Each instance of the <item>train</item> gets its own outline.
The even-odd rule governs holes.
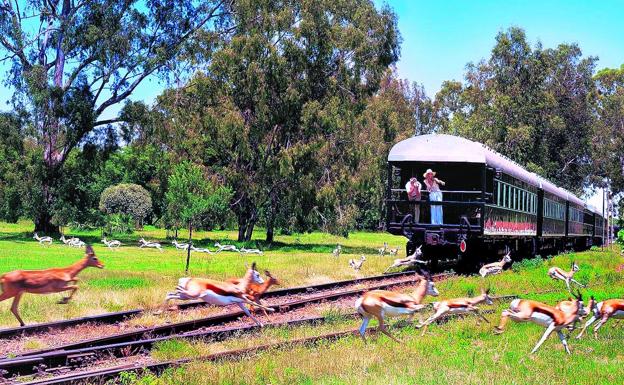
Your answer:
[[[405,236],[407,256],[422,246],[423,256],[431,265],[449,263],[470,269],[510,251],[516,256],[544,255],[571,249],[580,250],[602,245],[604,240],[605,218],[601,212],[570,192],[558,186],[481,143],[458,136],[445,134],[426,134],[412,137],[394,144],[388,155],[388,177],[386,197],[386,230],[392,234]],[[423,181],[424,171],[432,169],[444,183],[441,201],[430,201]],[[409,200],[405,184],[414,176],[423,186],[420,200]],[[442,207],[442,223],[432,223],[431,209],[434,204]]]

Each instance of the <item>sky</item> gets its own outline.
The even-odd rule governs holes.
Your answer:
[[[402,36],[401,57],[397,65],[398,74],[402,78],[423,84],[428,95],[433,97],[445,80],[463,80],[465,65],[470,62],[475,62],[488,57],[497,33],[515,25],[525,30],[530,43],[534,45],[539,41],[546,47],[555,47],[561,43],[578,43],[584,54],[598,57],[597,69],[618,67],[624,63],[624,0],[583,1],[577,0],[558,1],[546,0],[508,0],[504,1],[482,0],[444,0],[434,1],[412,0],[373,0],[378,8],[386,4],[396,11],[400,32]],[[131,99],[151,103],[165,86],[154,79],[148,79],[136,89]],[[10,91],[0,84],[0,110],[9,110],[6,102],[10,97]],[[110,108],[103,118],[109,118],[116,115],[118,108]],[[7,66],[0,64],[0,75]],[[597,195],[597,202],[600,207],[600,199]]]

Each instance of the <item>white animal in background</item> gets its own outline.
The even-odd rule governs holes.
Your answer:
[[[512,262],[509,249],[501,261],[488,264],[484,265],[479,271],[479,274],[484,278],[489,275],[494,275],[498,274],[502,272],[504,267],[508,263]]]
[[[572,262],[570,271],[566,272],[561,269],[557,267],[553,267],[549,269],[548,274],[552,279],[557,279],[562,280],[565,282],[568,289],[570,292],[570,281],[584,288],[585,286],[573,279],[574,274],[580,270],[579,266],[574,262]]]
[[[193,246],[191,246],[191,250],[195,252],[205,253],[212,254],[216,254],[207,248],[197,248]]]
[[[188,249],[190,245],[187,243],[179,243],[175,240],[171,243],[177,248],[175,249],[182,250],[186,250]]]
[[[50,245],[53,243],[53,239],[51,237],[47,236],[39,237],[37,233],[35,231],[33,238],[35,239],[41,244],[48,243],[46,244]]]
[[[239,252],[238,248],[234,245],[221,245],[220,243],[216,242],[214,246],[218,248],[217,253],[222,251],[226,251]]]
[[[73,237],[68,239],[63,235],[60,237],[60,241],[62,241],[64,245],[71,246],[71,242],[72,242],[77,239]]]
[[[396,256],[397,255],[400,248],[398,247],[394,248],[389,250],[389,254],[392,256]]]
[[[422,257],[422,245],[417,248],[413,254],[405,258],[395,259],[392,265],[387,268],[384,273],[388,272],[390,269],[403,266],[410,266],[414,265],[418,263],[422,264],[426,264],[426,261],[422,261],[420,258]]]
[[[159,243],[150,241],[147,241],[143,238],[142,237],[139,241],[139,248],[147,247],[150,248],[155,248],[159,250],[161,252],[163,252],[162,247]]]
[[[239,252],[241,253],[252,254],[262,255],[264,253],[260,250],[258,249],[247,249],[243,247],[244,248],[241,248]]]
[[[382,248],[378,249],[379,253],[380,256],[384,256],[385,252],[386,253],[388,246],[387,242],[384,242],[384,244]]]
[[[73,238],[69,241],[69,245],[73,247],[80,248],[82,248],[86,246],[86,243],[81,240],[78,238]]]
[[[341,252],[342,249],[340,244],[338,244],[336,248],[332,251],[332,255],[337,258],[340,256]]]
[[[110,240],[110,241],[105,238],[101,240],[109,249],[118,248],[121,246],[121,242],[117,240]]]
[[[355,271],[359,271],[361,268],[364,262],[365,260],[366,262],[366,257],[363,255],[361,255],[360,259],[356,260],[357,259],[350,259],[349,262],[349,266],[353,268]]]

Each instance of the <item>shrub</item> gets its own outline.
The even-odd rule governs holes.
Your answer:
[[[120,184],[106,188],[101,195],[99,205],[99,209],[106,214],[119,214],[129,216],[138,224],[142,222],[152,211],[152,201],[149,192],[141,186],[134,184]]]

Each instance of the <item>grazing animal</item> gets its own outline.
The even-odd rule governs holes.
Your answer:
[[[160,244],[160,243],[149,241],[147,241],[143,238],[142,237],[139,241],[139,248],[147,247],[148,248],[155,248],[159,250],[161,252],[163,252],[162,247]]]
[[[239,252],[242,253],[249,254],[253,254],[262,255],[263,253],[261,250],[257,249],[249,249],[242,247]]]
[[[506,264],[512,262],[510,251],[508,251],[504,256],[501,261],[488,264],[484,265],[479,271],[479,274],[484,278],[489,275],[495,275],[501,273],[503,269]]]
[[[425,307],[421,303],[423,299],[426,295],[437,296],[439,293],[429,273],[427,271],[422,275],[416,274],[417,281],[418,285],[412,294],[404,294],[391,291],[381,290],[374,290],[366,293],[356,301],[355,306],[358,313],[363,317],[363,321],[359,331],[361,338],[365,341],[365,332],[371,318],[376,318],[379,323],[379,330],[396,342],[401,342],[390,334],[387,330],[384,322],[386,317],[394,317],[404,315],[409,315],[408,321],[412,319],[415,313]]]
[[[593,315],[585,324],[580,334],[575,338],[580,339],[588,327],[594,323],[597,319],[599,321],[594,328],[594,335],[597,339],[597,331],[611,318],[620,319],[624,319],[624,299],[611,299],[596,303],[592,296],[590,303],[589,310]]]
[[[25,325],[18,312],[18,305],[21,298],[24,293],[44,294],[71,291],[69,296],[63,298],[58,302],[64,304],[68,303],[78,289],[77,283],[78,281],[77,275],[84,269],[88,267],[96,267],[100,269],[104,267],[103,263],[97,258],[91,246],[86,246],[86,254],[84,258],[70,266],[63,268],[53,268],[42,270],[18,270],[6,273],[0,276],[0,285],[2,289],[0,296],[0,302],[10,298],[14,298],[11,308],[11,312],[15,315],[21,326]]]
[[[422,257],[422,245],[417,248],[413,254],[404,258],[395,259],[392,265],[387,268],[384,272],[385,275],[390,269],[403,266],[410,266],[414,265],[418,263],[422,264],[426,264],[426,262],[419,259]]]
[[[398,247],[391,249],[389,251],[390,256],[395,256],[397,255],[400,248]]]
[[[188,249],[190,245],[187,243],[179,243],[175,240],[171,243],[177,248],[175,249],[182,250],[188,250]]]
[[[197,248],[193,246],[191,246],[191,250],[197,252],[212,254],[214,254],[214,252],[213,252],[207,248]]]
[[[336,248],[332,251],[332,255],[337,258],[340,256],[341,252],[342,249],[340,244],[338,244]]]
[[[216,242],[215,245],[218,249],[216,252],[226,251],[239,252],[238,248],[234,245],[221,245],[220,243]]]
[[[359,271],[361,268],[364,262],[365,260],[366,262],[366,257],[363,255],[361,255],[360,259],[356,260],[357,259],[350,259],[349,262],[349,266],[353,268],[355,271]]]
[[[578,322],[579,318],[585,315],[585,310],[583,305],[581,292],[574,294],[576,301],[565,301],[565,305],[560,304],[554,307],[532,300],[516,299],[511,302],[509,309],[502,311],[500,323],[495,329],[495,334],[500,334],[504,332],[504,327],[510,318],[516,322],[532,322],[542,326],[546,327],[546,331],[531,352],[531,354],[535,353],[552,332],[556,331],[567,353],[571,354],[565,336],[562,331],[565,328],[573,328],[575,323]]]
[[[120,247],[121,246],[121,242],[117,240],[110,240],[110,241],[105,238],[101,241],[110,249],[115,249]]]
[[[33,238],[39,242],[41,244],[48,243],[46,244],[50,245],[53,243],[53,239],[51,237],[47,236],[39,237],[37,233],[35,231]]]
[[[494,303],[489,295],[490,288],[486,290],[482,289],[481,291],[481,295],[471,298],[461,298],[451,299],[433,303],[433,308],[435,313],[426,320],[417,326],[418,329],[424,326],[424,328],[421,335],[424,335],[429,324],[449,314],[458,314],[475,313],[482,319],[489,323],[489,322],[480,312],[476,305],[484,302],[488,305],[492,305]]]
[[[379,254],[380,256],[384,256],[385,252],[386,253],[388,246],[387,242],[384,242],[383,248],[382,246],[379,250],[378,248]]]
[[[269,271],[265,269],[265,274],[268,279],[264,280],[262,284],[250,283],[247,292],[249,299],[255,302],[260,303],[261,298],[268,290],[271,286],[276,285],[282,285],[277,278],[273,277]],[[226,281],[237,285],[240,284],[241,280],[240,278],[231,278]],[[262,309],[266,317],[268,317],[268,312],[264,309]],[[255,308],[252,306],[250,306],[252,312],[255,312]]]
[[[180,278],[175,292],[167,294],[164,306],[166,308],[169,301],[174,299],[183,300],[200,299],[209,304],[219,306],[224,306],[235,304],[259,326],[263,326],[261,322],[252,315],[244,305],[246,304],[270,311],[274,310],[251,300],[248,291],[251,284],[262,284],[264,281],[256,269],[255,261],[238,284],[202,278],[192,278],[188,277]]]
[[[570,285],[571,281],[579,286],[584,288],[585,286],[573,279],[574,274],[580,270],[579,266],[575,262],[571,262],[571,270],[568,272],[566,272],[561,269],[557,267],[553,267],[548,270],[548,275],[554,280],[558,279],[564,281],[569,291],[571,290]]]

